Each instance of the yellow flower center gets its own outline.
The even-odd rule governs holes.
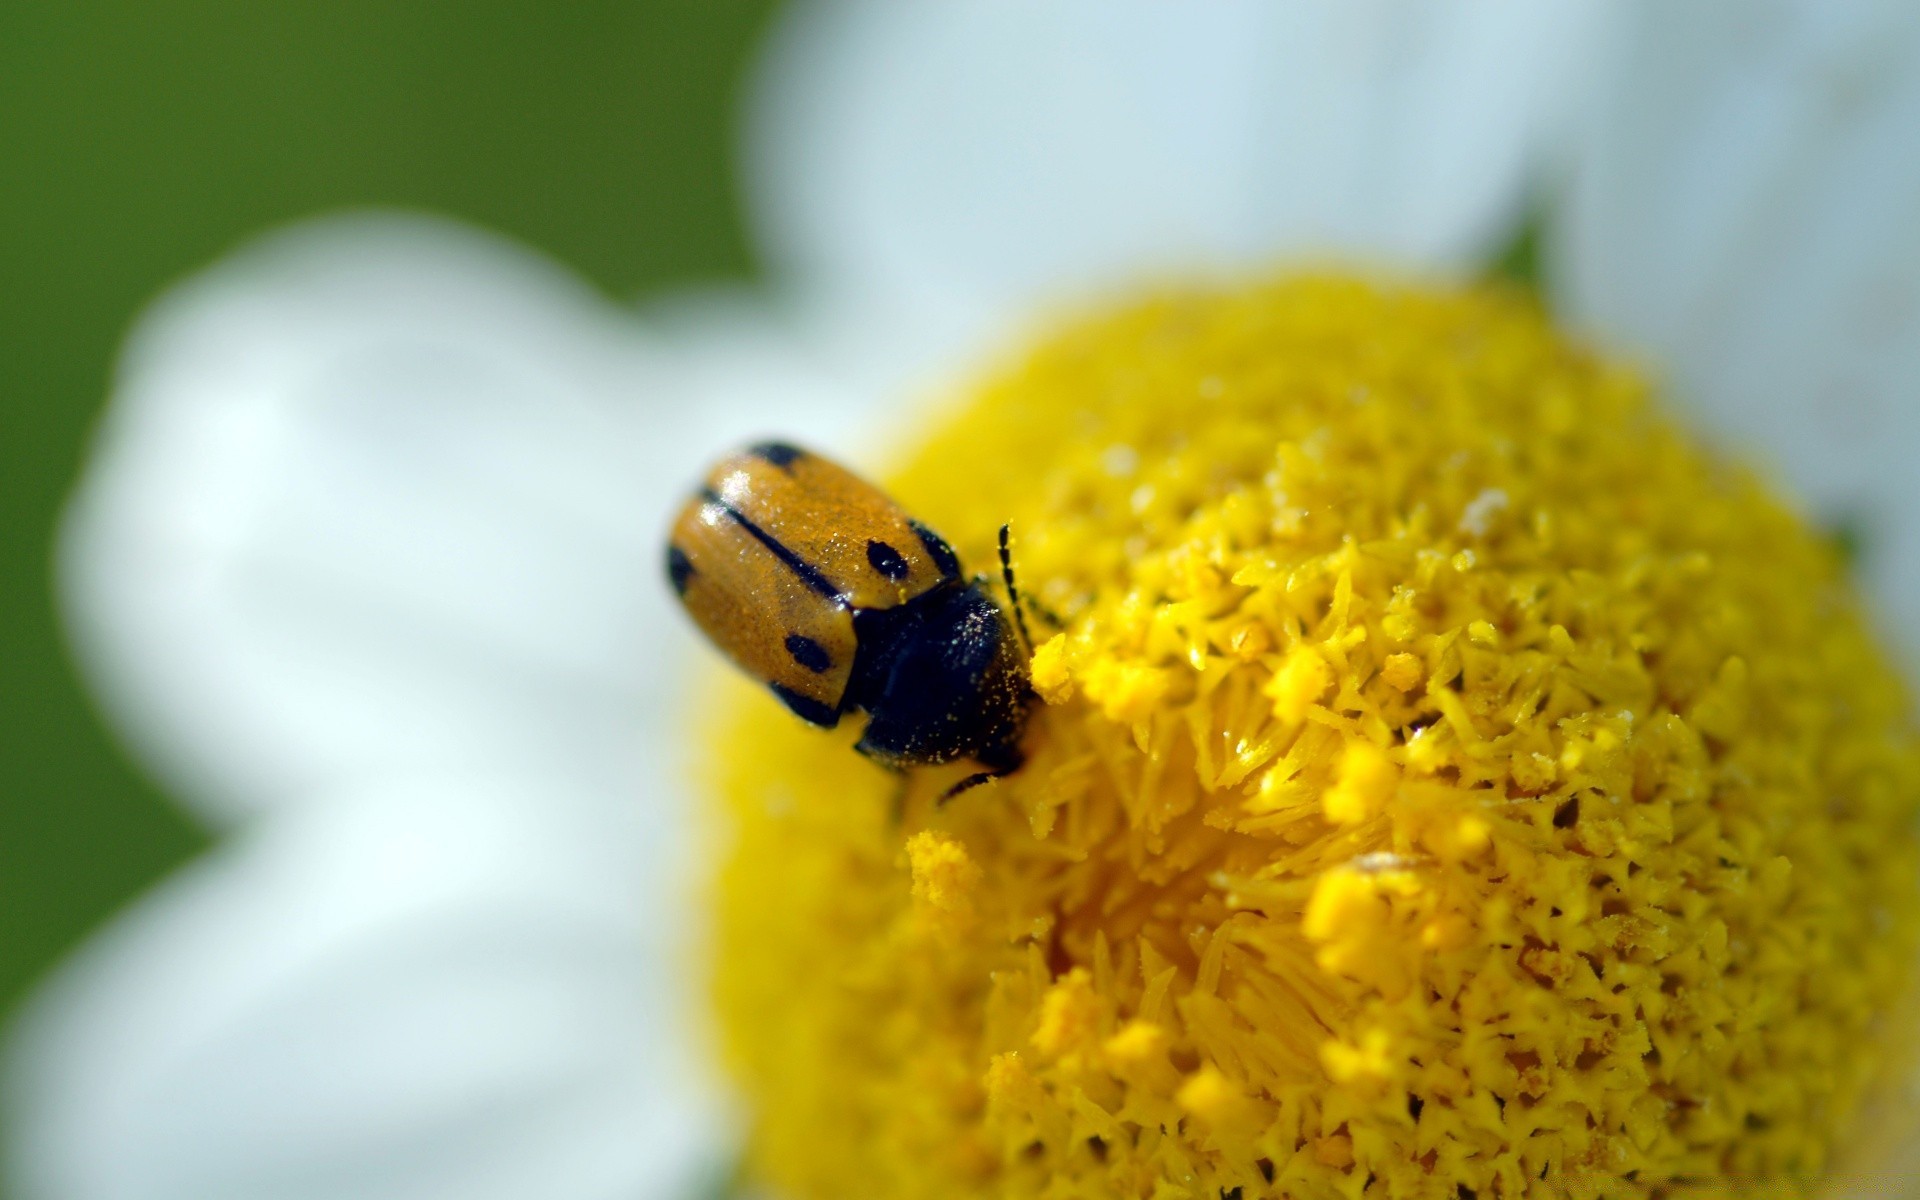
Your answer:
[[[897,819],[897,782],[849,751],[857,730],[818,734],[760,695],[731,697],[714,756],[733,841],[720,882],[717,993],[730,1056],[755,1113],[755,1167],[791,1197],[1656,1196],[1688,1183],[1811,1187],[1847,1140],[1899,1011],[1920,926],[1919,761],[1902,691],[1863,626],[1834,552],[1747,475],[1705,456],[1664,420],[1637,378],[1564,341],[1520,299],[1309,279],[1153,301],[1071,329],[971,395],[890,483],[897,498],[985,570],[999,524],[1012,521],[1019,580],[1059,622],[1038,621],[1028,765],[939,809],[932,800],[967,767],[915,772]]]

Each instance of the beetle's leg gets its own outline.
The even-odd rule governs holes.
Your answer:
[[[1002,745],[990,746],[975,755],[975,759],[987,769],[965,777],[942,792],[935,802],[935,807],[939,808],[958,795],[990,781],[1013,774],[1024,764],[1025,757],[1016,742]]]
[[[904,770],[896,772],[896,784],[890,803],[891,827],[896,830],[903,826],[906,806],[910,790],[910,778]]]
[[[1003,777],[1012,773],[1006,770],[988,770],[974,773],[962,779],[942,792],[935,802],[936,808],[944,807],[947,803],[957,796],[989,781]]]

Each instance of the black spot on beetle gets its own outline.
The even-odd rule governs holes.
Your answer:
[[[684,595],[691,577],[695,572],[689,558],[678,546],[669,544],[667,552],[667,565],[669,577],[677,595]]]
[[[867,557],[874,569],[887,579],[897,582],[906,578],[910,570],[909,565],[901,554],[890,545],[880,540],[869,540],[867,550]]]
[[[779,442],[767,442],[754,445],[749,448],[748,453],[782,469],[789,469],[794,461],[804,455],[804,451],[787,443]]]
[[[789,634],[785,640],[785,646],[789,654],[798,664],[815,673],[823,673],[832,666],[831,657],[827,650],[814,640],[799,634]]]
[[[838,605],[844,603],[838,588],[815,567],[803,560],[789,548],[737,510],[724,502],[710,487],[701,492],[705,500],[769,550],[811,589]]]
[[[937,534],[917,521],[910,521],[910,526],[918,536],[943,578],[956,578],[960,573],[960,565],[957,556],[947,543]]]
[[[801,694],[778,683],[771,683],[770,688],[794,713],[810,723],[826,728],[833,728],[840,718],[837,710],[819,701]]]

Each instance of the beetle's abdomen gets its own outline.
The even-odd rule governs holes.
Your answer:
[[[716,498],[699,494],[686,507],[674,524],[668,551],[668,576],[687,611],[713,642],[747,673],[766,682],[795,712],[814,723],[830,727],[837,722],[857,651],[853,615],[832,590],[793,568],[780,546]]]

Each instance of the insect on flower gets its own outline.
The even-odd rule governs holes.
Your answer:
[[[869,716],[856,750],[892,770],[971,759],[985,769],[949,788],[943,799],[1019,768],[1024,758],[1018,744],[1032,699],[1023,647],[1030,645],[1009,558],[1006,526],[1000,529],[999,554],[1019,638],[980,577],[968,579],[950,545],[877,489],[841,466],[789,444],[770,441],[722,458],[673,523],[667,553],[668,577],[686,609],[714,644],[806,721],[830,729],[849,711]]]

